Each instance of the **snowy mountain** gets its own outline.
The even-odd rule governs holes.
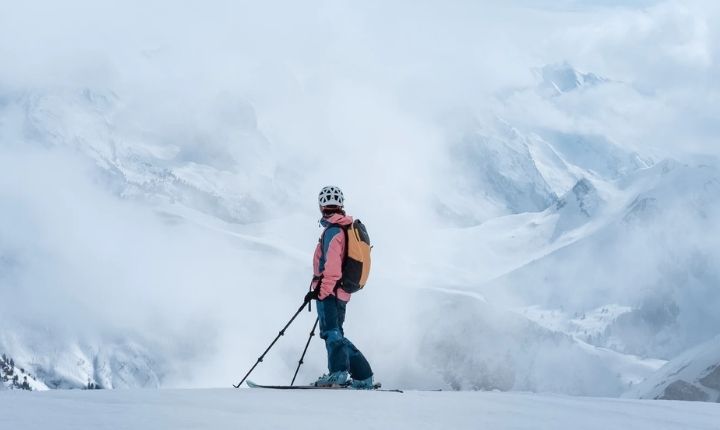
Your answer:
[[[498,119],[484,125],[474,122],[470,124],[454,125],[450,139],[456,140],[450,149],[453,166],[452,181],[442,194],[438,196],[441,214],[444,218],[457,221],[458,225],[473,225],[501,215],[541,211],[556,201],[557,197],[553,189],[538,168],[531,151],[531,139],[507,123]]]
[[[37,380],[34,376],[18,364],[12,357],[11,358],[4,354],[0,357],[0,390],[12,389],[29,390],[27,391],[47,389],[47,387],[41,382]]]
[[[718,186],[719,170],[709,166],[694,167],[671,162],[664,162],[618,182],[616,186],[625,196],[607,205],[604,218],[594,221],[587,207],[596,208],[598,199],[585,200],[590,187],[584,185],[567,196],[573,204],[569,216],[556,218],[556,235],[573,236],[573,242],[489,283],[481,291],[489,297],[500,295],[510,296],[526,305],[555,306],[583,313],[610,303],[620,303],[633,309],[616,317],[601,336],[594,337],[598,344],[628,353],[667,359],[671,358],[696,342],[706,341],[714,336],[716,297],[706,289],[719,274],[709,261],[717,256],[717,239],[704,233],[712,231],[720,192]],[[595,222],[596,226],[582,234],[577,232],[583,218],[589,223]],[[646,243],[672,243],[672,246],[647,249]],[[614,271],[615,267],[625,267],[623,272]],[[626,265],[627,260],[635,263],[631,268]]]
[[[693,244],[680,238],[687,232],[667,229],[677,208],[687,211],[694,227],[711,224],[717,193],[717,169],[708,166],[696,167],[668,161],[649,167],[640,157],[603,138],[579,138],[561,134],[526,132],[496,118],[452,129],[451,157],[457,169],[437,198],[444,223],[464,226],[429,231],[432,247],[416,246],[413,263],[425,267],[408,266],[381,246],[377,251],[415,282],[412,287],[446,287],[428,309],[409,312],[405,316],[424,330],[407,352],[423,357],[416,369],[387,381],[425,389],[437,383],[456,389],[552,391],[571,394],[616,396],[648,376],[677,352],[716,333],[710,324],[700,329],[684,316],[699,310],[697,302],[684,300],[678,289],[655,288],[649,273],[671,255],[653,256],[631,276],[617,272],[610,279],[599,276],[637,251],[614,252],[608,250],[644,240],[661,228],[668,240],[687,246],[674,248],[681,256],[712,255],[713,241]],[[240,261],[259,262],[270,267],[302,260],[300,248],[314,239],[289,232],[299,219],[268,216],[267,209],[257,198],[280,199],[296,188],[279,177],[266,141],[258,129],[251,108],[240,103],[245,120],[233,120],[232,136],[212,138],[234,138],[259,150],[239,159],[230,152],[215,153],[199,135],[171,145],[124,122],[121,96],[83,92],[5,97],[4,113],[17,117],[22,130],[21,136],[41,150],[68,151],[92,164],[91,177],[100,179],[100,189],[125,201],[153,209],[160,222],[156,229],[185,237],[211,235],[229,244],[228,253]],[[91,384],[102,388],[161,387],[165,378],[178,379],[171,370],[179,365],[156,351],[153,343],[134,335],[91,341],[73,337],[46,349],[39,335],[4,336],[2,346],[50,388],[81,388]],[[689,290],[705,288],[713,267],[680,265],[677,270],[694,267]],[[10,274],[24,270],[11,246],[2,251]],[[480,291],[489,302],[470,303],[446,291]],[[389,283],[396,275],[381,266],[374,275],[378,283]],[[646,292],[628,292],[626,286],[646,277]],[[298,270],[274,274],[277,283],[286,285]],[[416,383],[406,382],[429,370],[431,375]],[[160,247],[156,252],[176,258],[168,248]],[[564,316],[555,323],[548,323],[559,312]],[[699,307],[710,312],[711,301]],[[588,321],[573,315],[589,315]],[[257,282],[252,274],[247,285]],[[604,319],[602,308],[611,313]]]
[[[608,82],[608,79],[599,76],[593,73],[583,73],[574,69],[570,64],[566,63],[548,64],[534,71],[540,78],[542,82],[538,85],[538,89],[544,96],[558,96],[564,93],[579,90]]]
[[[671,109],[681,91],[664,94],[642,91],[658,77],[622,74],[634,83],[577,70],[570,62],[552,63],[534,70],[526,64],[497,64],[483,56],[495,46],[468,50],[463,67],[438,54],[433,39],[415,52],[368,37],[334,38],[335,26],[355,30],[364,23],[324,18],[311,42],[332,41],[332,45],[305,52],[305,31],[294,31],[272,13],[266,21],[279,27],[220,38],[230,45],[210,56],[216,41],[192,46],[215,60],[198,58],[187,64],[187,46],[158,41],[156,31],[111,58],[65,73],[63,68],[46,74],[33,62],[32,73],[0,73],[0,293],[0,349],[37,380],[37,388],[144,388],[224,385],[256,359],[304,295],[310,276],[310,255],[318,237],[316,197],[318,187],[334,182],[347,191],[349,212],[368,224],[375,248],[371,286],[353,299],[346,332],[368,354],[381,381],[399,387],[547,392],[616,397],[694,347],[718,336],[718,236],[720,170],[715,162],[687,162],[682,151],[655,151],[645,115],[680,124]],[[279,380],[294,370],[312,315],[304,313],[258,371],[258,377]],[[307,380],[325,371],[323,349],[316,344],[300,377]],[[272,32],[283,42],[234,47]],[[532,62],[562,57],[560,51],[517,57]],[[375,67],[366,67],[357,52],[369,53]],[[697,373],[685,381],[696,386],[706,375]],[[347,18],[332,7],[322,12]],[[667,51],[686,52],[684,44]],[[248,28],[233,21],[232,30]],[[485,68],[500,70],[488,77]]]
[[[200,124],[191,128],[181,124],[170,124],[173,128],[172,136],[158,136],[127,120],[125,101],[111,90],[83,88],[40,90],[0,95],[0,116],[13,119],[18,135],[9,136],[43,148],[65,147],[78,152],[96,163],[109,189],[123,197],[154,201],[177,202],[232,222],[245,223],[261,219],[268,214],[254,195],[261,194],[287,198],[273,183],[275,167],[269,142],[257,129],[255,113],[251,105],[242,100],[216,100],[214,112],[205,113],[209,117],[196,119]],[[237,150],[235,143],[242,144],[242,150]]]
[[[523,131],[504,120],[497,118],[490,121],[453,122],[448,138],[453,141],[450,154],[453,166],[449,184],[438,198],[440,214],[462,226],[473,225],[504,215],[534,212],[541,212],[558,201],[559,197],[576,187],[592,187],[591,183],[584,178],[592,179],[609,184],[652,165],[633,152],[625,150],[605,137],[570,134],[540,128]]]
[[[82,341],[72,340],[60,334],[55,338],[44,330],[28,330],[29,324],[20,329],[16,321],[14,329],[7,325],[0,337],[0,348],[12,352],[13,366],[29,376],[30,387],[34,390],[61,389],[84,389],[89,387],[102,389],[125,388],[159,388],[163,370],[166,366],[156,354],[152,354],[147,348],[130,340],[133,336],[127,335],[127,340],[116,340],[112,342],[107,340],[93,341],[86,339]]]
[[[635,386],[622,396],[628,398],[678,400],[720,402],[720,337],[715,337],[714,339],[690,349],[672,360],[640,384]]]
[[[607,180],[612,180],[620,178],[652,165],[648,160],[644,160],[639,154],[623,148],[602,135],[588,135],[577,133],[569,133],[550,130],[538,130],[538,133],[551,143],[553,148],[566,164],[581,168],[584,173]]]

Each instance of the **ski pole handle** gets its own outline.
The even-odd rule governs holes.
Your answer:
[[[320,278],[314,276],[309,286],[309,290],[312,291],[313,289],[313,282],[315,282],[315,280],[319,280]],[[308,312],[312,312],[312,305],[311,307],[312,300],[309,300],[308,303]]]

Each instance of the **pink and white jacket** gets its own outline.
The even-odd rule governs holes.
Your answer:
[[[340,288],[335,289],[336,284],[342,277],[342,266],[345,247],[345,236],[342,230],[336,225],[346,226],[350,225],[354,222],[352,217],[339,214],[334,214],[329,217],[321,219],[321,224],[325,229],[316,247],[313,262],[314,273],[315,277],[322,277],[319,293],[319,301],[330,295],[334,295],[340,300],[348,302],[351,295]],[[313,281],[312,289],[317,286],[317,281]]]

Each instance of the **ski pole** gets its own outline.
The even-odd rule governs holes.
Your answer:
[[[305,302],[299,307],[297,311],[279,333],[268,347],[258,359],[257,361],[247,373],[237,385],[232,384],[235,388],[239,388],[242,384],[256,367],[260,362],[262,362],[265,356],[278,340],[282,336],[285,334],[285,331],[300,313],[304,310],[306,304]]]
[[[297,375],[301,366],[304,362],[304,358],[307,350],[311,341],[311,340],[315,334],[315,330],[318,324],[319,320],[317,317],[310,333],[309,337],[304,350],[299,361],[294,375],[291,382],[290,386],[293,386]]]

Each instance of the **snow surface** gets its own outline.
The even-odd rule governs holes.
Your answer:
[[[338,429],[358,430],[377,429],[506,429],[601,430],[614,429],[653,430],[716,430],[720,419],[720,406],[714,404],[666,401],[650,401],[484,392],[422,392],[408,391],[404,393],[343,391],[321,392],[278,391],[255,389],[197,389],[188,390],[55,391],[38,393],[3,392],[0,396],[3,411],[0,421],[4,428],[35,429],[50,427],[59,430],[106,428],[139,430],[174,429]]]

